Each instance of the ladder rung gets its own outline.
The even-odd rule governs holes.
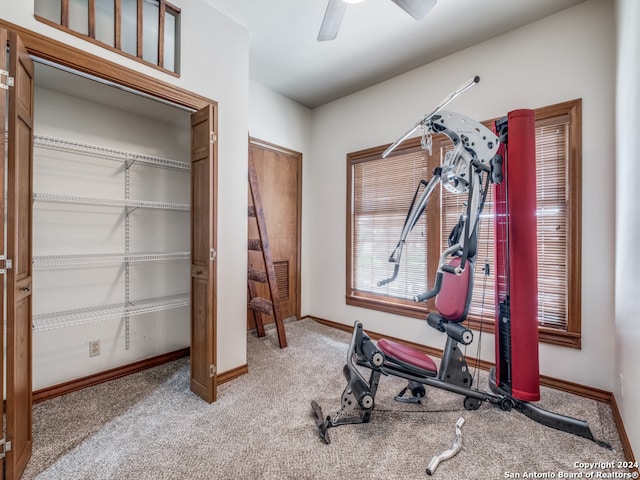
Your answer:
[[[267,283],[268,281],[267,273],[263,271],[257,270],[253,268],[249,268],[248,271],[248,278],[250,281],[254,281],[262,283]]]
[[[263,298],[255,297],[249,303],[249,307],[254,310],[268,315],[273,315],[273,307],[272,302]]]
[[[262,244],[260,240],[258,239],[248,239],[248,249],[252,251],[262,251]]]
[[[270,296],[272,301],[261,298],[255,296],[255,287],[254,282],[250,281],[248,283],[251,299],[249,306],[254,312],[258,334],[263,335],[263,325],[260,316],[262,313],[273,316],[276,326],[280,348],[285,348],[287,344],[285,329],[282,318],[277,281],[273,266],[273,261],[271,255],[271,251],[268,240],[266,224],[258,183],[255,167],[253,161],[252,151],[250,146],[249,150],[248,167],[248,178],[252,204],[248,209],[249,217],[256,217],[256,223],[262,244],[262,256],[264,261],[265,269],[268,273],[260,272],[266,279],[269,285]],[[248,275],[251,281],[251,269],[250,267]]]

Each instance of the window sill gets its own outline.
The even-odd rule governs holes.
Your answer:
[[[412,318],[425,319],[429,311],[424,304],[412,304],[408,301],[389,299],[382,300],[380,297],[370,297],[364,294],[346,295],[346,304],[362,308],[370,309]],[[547,327],[538,327],[539,342],[571,348],[581,349],[581,334],[569,332]],[[486,319],[481,321],[476,318],[469,318],[463,323],[469,328],[473,330],[495,334],[494,319]]]
[[[553,328],[539,326],[538,329],[539,342],[572,348],[581,349],[581,334],[569,332]],[[465,322],[466,326],[474,330],[492,333],[495,333],[494,319],[486,319],[481,322],[481,321],[475,318],[468,318]]]
[[[423,304],[412,304],[408,301],[389,299],[382,300],[380,297],[369,296],[365,294],[359,294],[357,295],[346,295],[346,304],[348,305],[390,313],[403,316],[421,319],[426,318],[427,310]]]

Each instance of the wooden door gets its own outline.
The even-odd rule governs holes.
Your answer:
[[[301,182],[302,154],[254,139],[251,139],[250,146],[256,171],[267,226],[267,230],[280,298],[280,306],[283,319],[294,317],[299,319],[301,314],[300,301],[300,279],[301,205]],[[259,269],[263,269],[262,253],[250,251],[249,256],[249,263],[254,265]],[[268,286],[258,284],[258,297],[270,298]],[[258,238],[255,222],[249,222],[249,238]],[[251,311],[248,311],[248,329],[255,329],[255,321]],[[273,323],[273,317],[264,316],[264,323]]]
[[[6,286],[6,263],[4,260],[6,254],[4,241],[5,233],[5,223],[4,214],[0,218],[0,254],[4,257],[0,264],[3,272],[0,276],[0,316],[2,319],[2,324],[3,332],[6,324],[4,304],[4,293]],[[5,134],[0,135],[0,152],[2,152],[0,170],[0,183],[2,194],[0,197],[0,212],[5,212],[5,200],[4,191],[6,162],[5,153]],[[7,50],[4,46],[8,44],[7,31],[0,27],[0,46],[4,47],[0,49],[0,69],[8,71],[8,65]],[[4,386],[4,364],[5,358],[4,345],[5,341],[0,341],[0,398],[5,399]],[[6,121],[7,95],[4,90],[0,90],[0,124],[3,130],[6,129]],[[4,480],[4,465],[0,465],[0,480]],[[4,419],[4,401],[0,403],[0,414]],[[5,84],[7,80],[4,75],[0,75],[0,83]],[[6,429],[4,426],[0,436],[6,440]]]
[[[12,265],[6,264],[6,290],[7,294],[6,317],[7,333],[6,350],[6,440],[12,444],[6,455],[5,471],[7,480],[20,478],[30,458],[32,449],[32,366],[32,210],[33,120],[33,63],[16,32],[9,32],[9,77],[13,78],[13,86],[8,87],[8,156],[6,164],[7,173],[7,224],[6,258],[11,260]]]
[[[216,273],[216,228],[217,208],[215,197],[217,182],[217,164],[215,156],[216,113],[212,104],[191,115],[191,122],[191,357],[190,366],[191,390],[209,403],[216,401],[217,380],[216,363],[216,314],[215,295]]]

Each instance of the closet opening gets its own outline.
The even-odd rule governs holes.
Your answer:
[[[190,347],[190,253],[191,171],[190,167],[191,109],[35,58],[33,168],[33,391],[45,393],[48,388],[146,359],[186,350]]]

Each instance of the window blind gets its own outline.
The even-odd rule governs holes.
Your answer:
[[[400,271],[397,280],[381,287],[377,286],[378,281],[388,278],[393,270],[393,263],[387,262],[398,241],[415,191],[421,180],[427,177],[429,169],[429,158],[423,150],[384,159],[380,158],[356,163],[352,166],[353,196],[352,212],[353,230],[353,269],[352,288],[356,291],[407,299],[427,290],[428,245],[426,241],[427,233],[427,215],[423,215],[409,236],[404,247]]]
[[[495,317],[494,284],[493,266],[494,262],[493,194],[493,187],[490,185],[484,208],[478,222],[478,241],[473,279],[474,288],[468,315],[492,321]],[[458,221],[461,215],[466,213],[466,203],[468,198],[466,194],[454,194],[445,189],[441,188],[441,250],[448,248],[448,236]],[[448,140],[445,145],[441,147],[441,162],[444,162],[446,152],[454,149]],[[489,264],[490,275],[485,278],[484,269],[485,262]]]
[[[442,165],[447,150],[451,148],[449,140],[441,135],[433,135],[434,156],[421,149],[419,137],[407,140],[392,158],[382,159],[381,155],[387,146],[383,145],[348,154],[347,251],[347,304],[420,318],[435,306],[433,300],[418,304],[411,300],[413,296],[431,288],[440,254],[447,245],[448,236],[461,214],[466,213],[466,196],[453,194],[439,187],[434,190],[425,213],[408,238],[397,280],[380,288],[376,282],[390,277],[394,266],[387,261],[400,236],[409,206],[420,180],[430,180],[434,166]],[[536,110],[536,152],[538,260],[538,317],[541,341],[580,348],[581,330],[581,134],[581,100],[572,100]],[[479,236],[474,273],[474,292],[469,310],[470,325],[476,328],[480,319],[488,321],[490,331],[495,317],[494,296],[494,269],[493,186],[490,186],[483,212],[480,217],[478,229]],[[485,276],[485,262],[489,265],[490,276]]]
[[[567,260],[567,221],[568,187],[567,183],[568,126],[566,122],[536,127],[536,148],[537,172],[536,179],[538,250],[538,320],[540,325],[564,329],[567,321],[568,275]]]
[[[567,208],[568,196],[567,173],[568,137],[567,120],[561,117],[538,122],[536,129],[536,184],[538,252],[538,321],[540,326],[565,329],[567,320]],[[478,244],[474,277],[474,290],[468,316],[490,320],[494,319],[495,305],[494,291],[495,287],[494,270],[493,188],[491,185],[479,223],[478,232]],[[466,211],[466,195],[457,195],[441,189],[441,249],[446,248],[448,235],[457,222],[460,215]],[[452,147],[449,143],[441,148],[441,162]],[[485,263],[489,264],[490,275],[485,278],[484,267]]]

